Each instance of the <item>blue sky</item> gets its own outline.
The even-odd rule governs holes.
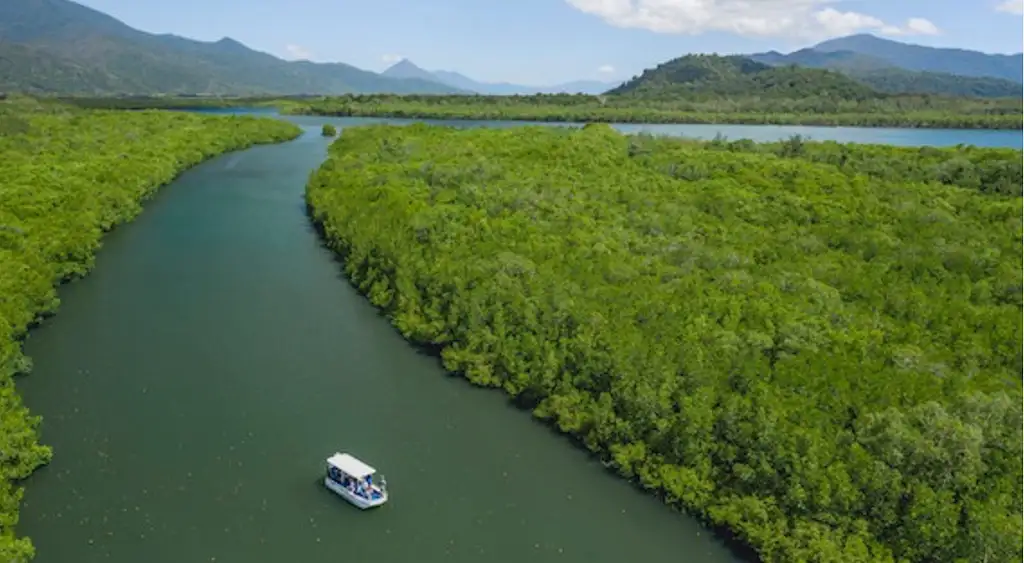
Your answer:
[[[1008,53],[1021,51],[1024,40],[1023,0],[373,0],[364,3],[342,0],[78,0],[144,31],[176,34],[206,41],[229,36],[257,49],[285,58],[307,58],[318,62],[339,61],[378,71],[404,56],[426,69],[456,70],[478,80],[514,82],[524,84],[549,84],[579,79],[623,80],[659,62],[691,52],[729,53],[797,49],[826,38],[864,32],[915,43]]]

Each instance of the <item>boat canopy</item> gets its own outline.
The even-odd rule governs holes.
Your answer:
[[[344,473],[350,476],[358,478],[364,478],[373,474],[377,471],[372,467],[346,453],[336,453],[327,459],[327,463]]]

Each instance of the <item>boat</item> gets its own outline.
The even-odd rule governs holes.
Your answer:
[[[383,504],[388,500],[386,480],[382,476],[379,483],[374,483],[375,469],[351,455],[346,453],[336,453],[327,459],[327,472],[324,482],[326,487],[360,509],[374,508]]]

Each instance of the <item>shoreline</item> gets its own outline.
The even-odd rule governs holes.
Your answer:
[[[30,332],[58,313],[60,302],[58,292],[61,287],[87,275],[92,269],[103,239],[108,233],[133,220],[144,210],[143,204],[189,169],[220,156],[263,144],[274,144],[293,140],[302,134],[301,129],[285,121],[245,117],[196,116],[191,133],[210,134],[205,138],[197,139],[187,131],[179,133],[173,129],[163,142],[181,148],[177,153],[163,153],[167,168],[149,169],[144,182],[129,188],[131,203],[128,207],[114,207],[109,199],[101,210],[108,215],[93,225],[78,225],[85,228],[93,227],[97,238],[80,245],[87,248],[67,249],[64,265],[46,260],[46,272],[34,272],[39,276],[56,274],[49,282],[48,295],[38,294],[41,287],[28,287],[20,297],[29,304],[27,309],[13,312],[22,313],[11,319],[11,330],[0,344],[0,351],[9,353],[8,362],[0,372],[0,407],[8,413],[0,435],[11,447],[6,457],[15,462],[15,466],[0,466],[3,476],[0,486],[0,516],[7,525],[0,527],[0,561],[30,561],[36,553],[30,537],[18,536],[17,527],[25,488],[24,483],[34,472],[52,461],[53,451],[41,441],[39,425],[43,418],[30,412],[17,389],[18,378],[31,374],[32,360],[23,354],[24,341]],[[109,111],[71,110],[68,115],[101,120],[110,115]],[[146,121],[165,119],[159,114],[154,112],[123,127],[152,125]],[[15,110],[14,115],[31,122],[34,116],[31,110],[22,113]],[[14,198],[9,205],[16,209],[19,202]],[[87,136],[94,132],[85,127],[83,134]],[[17,166],[20,161],[12,160],[11,166]],[[128,158],[127,163],[139,162]],[[87,239],[91,233],[80,235]]]
[[[835,114],[831,115],[799,114],[775,114],[780,119],[772,119],[773,114],[717,114],[711,115],[694,113],[660,114],[649,118],[633,116],[628,112],[606,112],[612,115],[577,114],[561,115],[517,113],[509,114],[497,112],[468,115],[455,111],[420,111],[416,110],[353,108],[335,111],[288,107],[279,108],[281,115],[295,115],[329,117],[374,117],[404,119],[422,119],[472,121],[534,122],[580,124],[595,123],[653,125],[723,125],[844,127],[871,129],[893,128],[899,129],[949,130],[1024,131],[1024,120],[1013,120],[1021,126],[1015,127],[1005,126],[1012,120],[999,120],[995,123],[971,122],[976,116],[963,116],[965,121],[929,121],[925,118],[915,119],[913,114]]]

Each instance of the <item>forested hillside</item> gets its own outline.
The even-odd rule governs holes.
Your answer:
[[[291,113],[342,116],[378,116],[408,118],[559,121],[580,122],[785,124],[883,127],[1021,129],[1024,116],[1020,99],[962,99],[922,96],[890,96],[857,100],[849,100],[828,96],[813,96],[804,98],[762,97],[751,94],[743,96],[714,95],[653,97],[622,95],[596,96],[576,95],[490,96],[426,96],[358,95],[331,97],[305,102],[289,103],[284,110]]]
[[[695,142],[620,135],[608,127],[468,129],[413,125],[347,128],[307,187],[307,202],[329,245],[345,259],[345,272],[407,338],[439,349],[446,367],[480,385],[500,387],[608,460],[626,476],[751,544],[765,561],[1016,561],[1022,558],[1021,151],[1010,150],[904,148],[809,143]]]
[[[1014,54],[994,54],[958,48],[947,48],[910,44],[882,38],[869,34],[857,34],[849,36],[826,40],[812,47],[813,50],[826,53],[837,52],[850,52],[882,60],[896,67],[914,71],[946,73],[962,76],[989,77],[1004,79],[1019,83],[1024,83],[1024,54],[1019,52]]]
[[[26,412],[15,389],[13,376],[31,371],[31,361],[21,353],[19,340],[40,316],[53,313],[60,303],[54,287],[63,280],[87,273],[104,232],[132,218],[141,210],[141,202],[183,170],[214,155],[255,144],[282,141],[299,135],[299,128],[283,121],[245,117],[214,117],[175,112],[115,112],[75,110],[58,104],[43,104],[23,99],[0,100],[0,238],[0,413],[0,451],[0,562],[24,562],[35,552],[28,539],[14,536],[22,490],[17,483],[51,458],[50,449],[37,443],[38,419]]]
[[[639,76],[608,92],[609,95],[626,95],[651,99],[670,99],[678,97],[689,99],[747,97],[798,99],[821,97],[858,101],[881,98],[878,92],[839,73],[820,69],[789,66],[775,67],[755,61],[745,56],[687,55],[661,64],[652,69],[647,69]]]
[[[281,94],[370,92],[457,94],[458,89],[432,80],[390,78],[342,63],[315,63],[307,61],[285,61],[269,54],[253,50],[228,37],[214,42],[198,41],[168,34],[157,35],[136,30],[110,16],[69,0],[3,0],[0,4],[0,91],[94,95],[105,94]]]
[[[915,71],[897,67],[882,59],[847,51],[823,52],[811,48],[796,51],[787,55],[776,52],[761,53],[748,56],[753,60],[774,66],[791,65],[832,70],[842,73],[880,92],[895,94],[919,94],[953,96],[997,97],[1011,97],[1020,99],[1024,93],[1024,85],[1010,80],[984,76],[979,77],[958,75],[948,73]]]

